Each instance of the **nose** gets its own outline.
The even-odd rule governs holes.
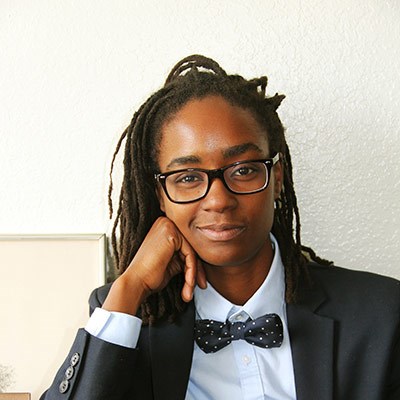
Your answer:
[[[201,207],[205,210],[210,211],[214,211],[220,213],[224,212],[226,210],[235,208],[237,205],[237,198],[235,194],[230,192],[225,186],[220,178],[214,178],[211,183],[210,188],[205,198],[202,199]]]

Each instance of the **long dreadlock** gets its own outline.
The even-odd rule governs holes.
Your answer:
[[[114,222],[111,239],[117,267],[121,273],[127,268],[155,220],[162,215],[155,190],[154,173],[160,171],[157,164],[162,126],[191,99],[199,99],[213,95],[220,96],[232,104],[250,111],[266,132],[271,154],[281,152],[284,174],[283,187],[280,196],[275,203],[274,221],[272,231],[279,244],[285,269],[286,285],[286,300],[289,304],[295,301],[300,277],[307,274],[307,258],[319,262],[324,262],[312,250],[301,245],[299,212],[292,177],[292,166],[290,154],[285,138],[284,129],[276,111],[285,96],[276,94],[271,97],[266,97],[267,77],[263,76],[257,79],[247,80],[238,75],[228,75],[214,60],[198,55],[192,55],[178,62],[168,76],[164,86],[147,100],[134,115],[118,142],[112,161],[110,174],[109,199],[110,219],[113,213],[113,208],[111,196],[113,188],[112,175],[115,159],[125,139],[124,174],[116,217]],[[152,294],[141,306],[140,315],[146,325],[165,318],[173,319],[184,310],[185,305],[180,295],[184,277],[180,273],[161,292]],[[115,239],[118,225],[120,233],[119,240]],[[308,257],[303,254],[306,250]]]

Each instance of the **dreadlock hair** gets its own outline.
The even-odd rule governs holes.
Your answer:
[[[295,301],[300,277],[307,274],[307,260],[322,261],[312,250],[301,245],[299,212],[292,177],[292,166],[290,154],[285,138],[283,126],[276,111],[285,96],[276,94],[268,98],[265,93],[268,80],[266,76],[255,79],[247,80],[238,75],[229,75],[212,59],[199,55],[192,55],[178,62],[168,76],[164,86],[148,98],[135,114],[119,140],[111,164],[109,193],[108,194],[110,217],[114,214],[111,196],[113,188],[112,175],[115,159],[125,139],[124,162],[124,174],[119,199],[119,203],[113,227],[111,239],[116,265],[121,273],[127,268],[155,220],[162,215],[156,194],[154,174],[158,169],[158,157],[163,125],[170,119],[190,100],[203,98],[209,96],[220,96],[233,105],[249,110],[266,132],[271,154],[281,153],[284,173],[283,187],[280,196],[276,201],[272,232],[278,241],[285,270],[286,288],[286,300],[289,304]],[[158,320],[168,318],[173,320],[186,307],[180,295],[183,283],[183,275],[178,273],[163,290],[148,297],[141,307],[140,314],[145,324],[151,324]],[[115,238],[118,226],[120,233],[119,241]],[[306,250],[308,257],[303,254]]]

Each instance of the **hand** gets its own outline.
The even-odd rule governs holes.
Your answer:
[[[103,305],[104,308],[110,311],[117,311],[135,315],[138,308],[148,295],[163,289],[175,275],[183,271],[185,280],[181,295],[184,301],[189,302],[192,298],[196,282],[202,288],[207,287],[204,269],[201,263],[193,249],[172,221],[166,217],[160,217],[154,223],[132,261],[126,270],[114,283]]]

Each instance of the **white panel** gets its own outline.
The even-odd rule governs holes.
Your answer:
[[[104,283],[105,272],[105,235],[83,235],[47,236],[0,236],[0,319],[1,323],[0,340],[0,364],[12,366],[14,373],[14,383],[8,391],[31,392],[34,400],[49,386],[58,368],[66,356],[78,328],[84,326],[88,317],[87,301],[91,291],[96,287]]]

